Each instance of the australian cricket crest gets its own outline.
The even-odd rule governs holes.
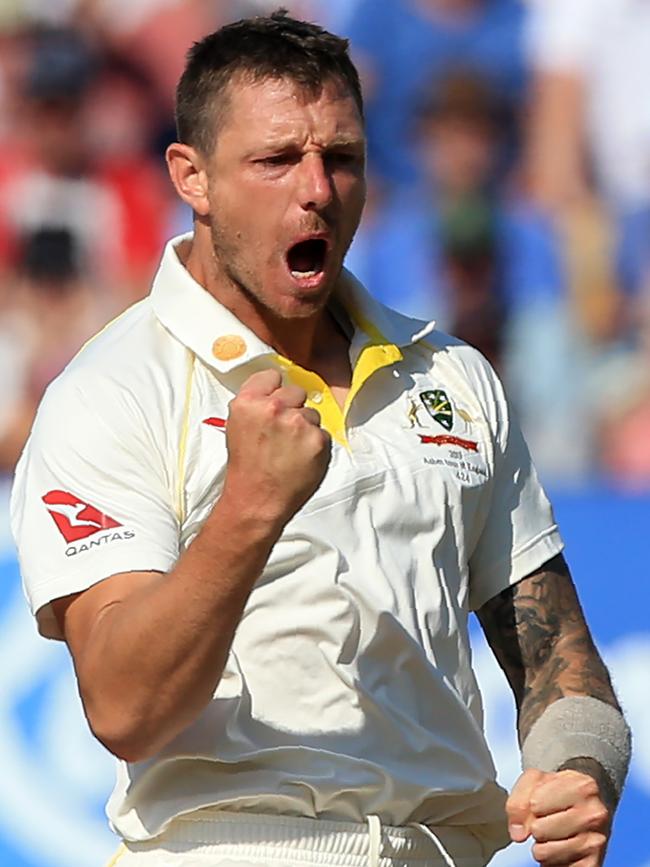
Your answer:
[[[452,405],[445,391],[441,389],[422,391],[419,396],[422,403],[430,416],[446,430],[449,431],[453,428],[454,418]]]

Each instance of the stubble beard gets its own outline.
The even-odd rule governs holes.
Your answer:
[[[230,240],[215,222],[211,220],[210,229],[213,262],[217,282],[227,286],[231,295],[241,295],[261,314],[280,320],[308,319],[324,309],[340,276],[342,265],[338,270],[336,277],[328,291],[322,296],[293,309],[290,315],[285,312],[280,305],[272,304],[263,290],[263,277],[241,264],[240,248]]]

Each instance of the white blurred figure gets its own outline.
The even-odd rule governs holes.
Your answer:
[[[584,372],[583,393],[591,404],[584,409],[604,442],[599,446],[604,467],[628,487],[635,477],[639,487],[650,484],[649,459],[645,449],[634,467],[619,455],[624,418],[631,428],[630,442],[636,442],[649,428],[648,396],[650,385],[643,335],[648,328],[650,288],[650,104],[646,94],[650,71],[650,5],[643,0],[532,0],[527,43],[534,74],[527,159],[528,175],[533,196],[555,214],[565,236],[565,248],[573,294],[576,329]]]

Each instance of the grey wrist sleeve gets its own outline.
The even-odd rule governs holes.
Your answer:
[[[575,758],[592,758],[600,764],[609,776],[618,796],[620,796],[629,765],[631,752],[631,733],[621,713],[610,705],[592,697],[582,696],[562,698],[549,705],[532,727],[522,747],[523,769],[534,768],[544,771],[557,771],[567,760]]]

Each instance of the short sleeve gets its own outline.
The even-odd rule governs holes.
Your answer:
[[[17,546],[24,589],[42,635],[61,638],[49,604],[54,599],[81,591],[114,574],[133,571],[168,571],[178,559],[179,532],[169,480],[169,460],[131,392],[111,378],[79,375],[63,376],[49,388],[39,409],[30,437],[17,467],[11,500],[11,526]]]
[[[564,546],[548,499],[540,483],[519,425],[512,415],[501,384],[496,375],[485,362],[482,380],[485,387],[484,397],[494,445],[494,470],[483,511],[484,521],[480,535],[469,560],[470,582],[470,608],[475,611],[491,598],[537,569],[562,550]]]

